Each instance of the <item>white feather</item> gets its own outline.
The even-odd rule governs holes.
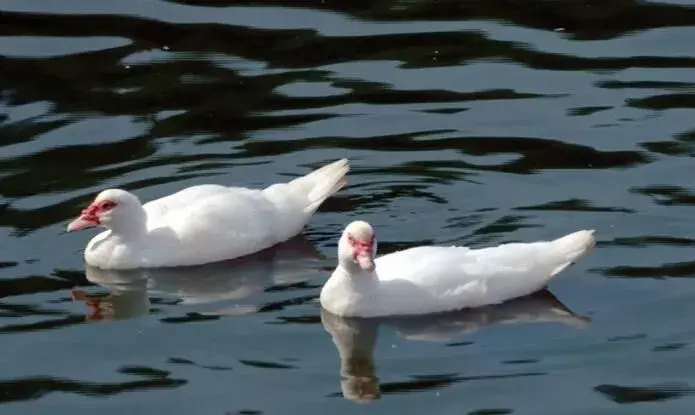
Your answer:
[[[400,251],[380,257],[375,259],[376,269],[371,273],[361,272],[351,264],[351,252],[339,253],[341,262],[321,291],[321,304],[328,311],[339,316],[368,317],[433,313],[494,304],[533,293],[545,287],[552,278],[578,258],[594,245],[594,231],[582,230],[552,241],[544,241],[529,243],[512,243],[481,249],[460,247],[423,246]]]
[[[349,164],[347,159],[342,159],[289,182],[274,184],[264,189],[253,189],[215,185],[197,185],[141,205],[134,195],[119,189],[104,190],[96,199],[114,199],[120,204],[115,208],[107,230],[96,236],[89,242],[85,251],[85,259],[88,265],[106,269],[122,269],[197,265],[236,258],[254,253],[290,239],[301,231],[322,202],[344,186]],[[143,224],[138,224],[138,217],[143,217]]]

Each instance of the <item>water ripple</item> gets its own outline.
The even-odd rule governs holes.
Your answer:
[[[35,400],[55,392],[71,393],[80,395],[97,397],[110,396],[132,391],[142,391],[150,389],[168,389],[181,387],[188,382],[183,379],[170,378],[168,372],[156,370],[152,373],[129,373],[128,368],[123,368],[120,372],[124,374],[134,374],[148,379],[115,383],[103,383],[79,381],[67,379],[40,377],[0,381],[0,386],[4,392],[0,399],[0,403],[4,403],[16,401]]]
[[[692,217],[693,98],[695,83],[692,39],[695,11],[692,1],[531,1],[521,6],[508,0],[426,1],[422,0],[257,2],[171,0],[100,2],[77,0],[37,3],[7,0],[0,7],[0,330],[4,336],[6,403],[37,411],[92,410],[88,397],[109,396],[101,410],[121,412],[154,405],[163,412],[250,413],[339,411],[333,380],[340,374],[342,396],[373,403],[362,410],[412,412],[424,405],[436,412],[482,414],[577,412],[576,397],[599,412],[616,403],[653,402],[663,411],[678,413],[691,394],[692,366],[686,358],[694,335],[687,317],[693,300]],[[321,286],[335,266],[337,236],[348,220],[368,219],[377,229],[381,254],[422,244],[463,244],[479,247],[505,242],[549,239],[577,229],[597,229],[598,247],[551,283],[550,288],[592,319],[586,330],[576,331],[559,324],[525,325],[501,324],[473,333],[464,329],[488,323],[531,319],[585,326],[589,323],[551,300],[545,309],[505,316],[505,306],[435,323],[399,322],[379,330],[379,348],[346,356],[358,331],[344,331],[344,342],[328,342],[317,298]],[[66,224],[104,187],[124,187],[146,201],[203,182],[259,187],[298,176],[340,156],[352,160],[348,186],[323,204],[305,231],[304,248],[265,256],[252,267],[224,265],[195,271],[128,276],[84,268],[81,252],[90,234],[65,233]],[[180,376],[152,367],[163,355]],[[73,394],[70,401],[38,399],[53,391]],[[114,379],[113,363],[123,368],[116,376],[136,376],[136,381]],[[434,343],[445,330],[456,331],[458,337]],[[183,385],[187,394],[170,393]]]

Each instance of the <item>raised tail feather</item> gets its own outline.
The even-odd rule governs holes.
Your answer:
[[[551,247],[550,251],[555,258],[554,262],[557,263],[556,268],[551,272],[550,276],[554,276],[575,262],[575,261],[589,250],[594,247],[595,243],[594,230],[581,230],[551,241]]]
[[[349,160],[344,158],[322,167],[306,175],[293,180],[288,184],[298,187],[307,192],[308,204],[304,211],[307,213],[314,213],[322,203],[329,197],[345,186],[347,182],[346,175],[350,169]]]

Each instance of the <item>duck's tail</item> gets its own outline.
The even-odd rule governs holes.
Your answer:
[[[306,175],[293,180],[289,184],[294,187],[299,188],[307,192],[308,203],[304,211],[308,214],[313,214],[324,201],[345,186],[347,182],[346,175],[350,169],[348,159],[341,159],[318,169]]]
[[[581,230],[554,240],[550,242],[550,248],[549,252],[553,255],[556,266],[549,276],[554,276],[572,264],[595,245],[594,230]]]

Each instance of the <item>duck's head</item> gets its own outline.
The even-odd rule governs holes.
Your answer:
[[[68,232],[76,231],[93,227],[101,227],[108,228],[113,230],[124,229],[135,226],[143,226],[142,220],[144,216],[144,211],[141,202],[136,196],[129,192],[121,189],[108,189],[99,193],[91,204],[81,212],[80,216],[72,221],[67,228]]]
[[[377,251],[377,243],[374,231],[370,224],[364,221],[354,221],[347,226],[344,230],[339,241],[338,252],[340,264],[348,270],[359,270],[371,272],[375,269],[374,259]]]

